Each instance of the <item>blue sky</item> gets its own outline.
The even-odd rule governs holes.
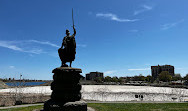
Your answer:
[[[183,76],[188,73],[188,61],[187,57],[188,53],[187,49],[188,33],[188,19],[187,8],[188,0],[103,0],[54,0],[0,0],[0,78],[11,77],[18,78],[21,73],[24,78],[35,79],[52,79],[52,75],[51,71],[55,68],[60,66],[61,64],[57,51],[61,44],[62,40],[65,35],[65,30],[68,29],[72,32],[72,8],[74,8],[74,16],[77,33],[76,37],[77,47],[77,51],[76,58],[72,65],[74,67],[83,69],[83,74],[93,71],[97,71],[104,72],[105,76],[132,76],[141,74],[146,75],[151,74],[151,65],[159,65],[169,64],[175,66],[175,73],[179,73]]]

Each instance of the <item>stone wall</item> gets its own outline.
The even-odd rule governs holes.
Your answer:
[[[173,102],[171,101],[181,102],[186,101],[188,98],[188,96],[179,95],[173,94],[155,93],[135,93],[119,92],[83,92],[82,94],[82,98],[86,100],[103,101],[169,101]]]
[[[14,96],[17,94],[13,94],[13,93],[11,94],[0,94],[0,106],[12,106],[16,104],[16,101],[21,101],[23,105],[24,104],[29,104],[38,103],[42,103],[49,99],[50,97],[50,95],[36,94],[22,94],[20,98],[19,96],[19,99],[17,98],[18,96]]]

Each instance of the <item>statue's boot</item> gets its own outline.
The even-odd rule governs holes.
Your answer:
[[[61,67],[67,67],[69,66],[65,63],[62,63]]]

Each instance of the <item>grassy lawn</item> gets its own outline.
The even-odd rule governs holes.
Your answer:
[[[0,109],[0,111],[32,111],[38,109],[43,109],[43,105],[38,105],[36,106],[32,106],[19,108],[15,108],[5,109]]]
[[[95,111],[188,111],[188,103],[89,103],[88,106],[93,108],[97,110]]]
[[[188,103],[88,103],[88,106],[93,108],[97,110],[95,111],[188,111]],[[1,111],[33,111],[35,109],[42,109],[43,107],[43,105],[37,105],[39,106],[34,106],[19,108],[4,109],[0,110]]]

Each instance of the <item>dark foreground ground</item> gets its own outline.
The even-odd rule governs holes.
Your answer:
[[[88,106],[91,107],[97,111],[188,111],[188,103],[88,103]],[[35,105],[37,106],[32,106],[20,108],[3,109],[0,110],[1,111],[37,111],[37,109],[42,109],[43,105]]]

